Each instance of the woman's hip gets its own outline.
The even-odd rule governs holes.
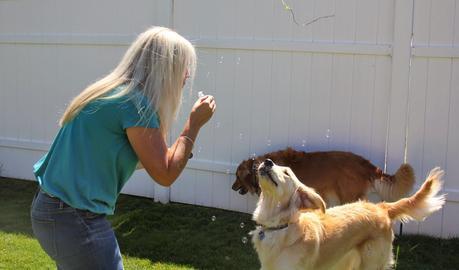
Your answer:
[[[113,231],[110,224],[103,214],[97,214],[86,211],[73,208],[58,198],[49,195],[40,190],[35,197],[32,203],[31,214],[32,228],[35,235],[42,247],[50,257],[54,259],[60,268],[66,269],[72,266],[79,266],[71,269],[91,269],[99,264],[105,266],[114,264],[120,264],[121,258],[118,245]],[[119,269],[121,268],[108,267],[106,269]]]

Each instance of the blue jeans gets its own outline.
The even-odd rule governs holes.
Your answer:
[[[115,236],[110,224],[103,214],[96,214],[86,211],[72,208],[56,197],[52,197],[40,190],[36,194],[32,203],[31,210],[32,229],[41,246],[52,259],[56,262],[57,268],[65,270],[70,269],[114,269],[118,270],[123,268],[122,260],[120,250]]]

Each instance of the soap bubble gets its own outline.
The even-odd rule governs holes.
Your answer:
[[[230,169],[226,169],[225,173],[226,171],[226,174],[230,174]]]
[[[267,146],[271,146],[271,141],[272,143],[271,139],[268,139],[267,142]]]
[[[206,77],[208,78],[210,76],[210,72],[207,72]]]
[[[240,224],[240,227],[241,229],[245,227],[245,225],[242,221]]]
[[[200,147],[199,145],[198,152],[199,153],[201,153],[202,149],[201,145]]]
[[[327,129],[326,134],[327,135],[325,135],[328,140],[331,136],[331,130],[329,129]]]
[[[219,122],[216,123],[216,128],[219,128],[221,125],[221,123]]]
[[[198,93],[198,97],[201,98],[205,96],[203,92],[204,91],[199,91]]]
[[[238,66],[240,63],[241,58],[239,57],[238,56],[236,63]]]
[[[244,136],[243,133],[240,133],[239,135],[239,139],[242,140]]]
[[[212,216],[211,218],[212,222],[216,221],[216,216]]]
[[[245,237],[242,237],[242,242],[243,244],[247,244],[248,240],[247,237],[243,236]]]
[[[302,140],[302,147],[305,147],[306,143],[306,140]]]
[[[219,60],[219,64],[222,64],[223,62],[224,58],[222,55]]]

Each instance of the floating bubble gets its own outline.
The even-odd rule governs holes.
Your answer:
[[[216,128],[219,128],[221,125],[221,123],[219,122],[216,123]]]
[[[225,256],[225,260],[229,261],[230,259],[230,257],[229,256]]]
[[[224,58],[222,55],[219,60],[219,64],[222,64],[223,62]]]
[[[212,222],[216,221],[216,216],[212,216],[211,218]]]
[[[252,160],[255,160],[256,157],[256,153],[252,153],[251,156]]]
[[[239,135],[239,139],[242,140],[244,136],[243,133],[240,133]]]
[[[204,91],[199,91],[198,93],[198,97],[201,98],[205,96],[203,92]]]
[[[237,57],[237,59],[236,64],[239,65],[240,63],[241,58],[239,57]]]
[[[230,169],[226,169],[225,173],[226,171],[226,174],[230,174]]]
[[[331,136],[331,130],[329,129],[327,129],[326,134],[327,135],[325,135],[328,140]]]
[[[210,76],[210,72],[207,72],[206,77],[208,78]]]
[[[248,240],[247,237],[243,236],[245,237],[242,237],[242,242],[243,244],[247,244]]]
[[[302,140],[302,147],[305,147],[306,143],[306,140]]]
[[[201,153],[202,149],[201,145],[200,147],[199,145],[198,152],[199,153]]]
[[[240,227],[241,229],[245,227],[245,225],[242,221],[240,224]]]
[[[267,142],[267,146],[271,146],[271,139],[268,139]]]

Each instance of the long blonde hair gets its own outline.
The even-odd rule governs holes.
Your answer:
[[[153,27],[139,35],[129,48],[116,68],[103,78],[90,85],[71,101],[58,123],[62,126],[70,121],[90,102],[99,98],[113,98],[123,96],[139,90],[149,100],[152,110],[159,115],[161,132],[165,137],[173,122],[181,105],[184,74],[188,72],[192,83],[196,67],[196,53],[194,47],[189,41],[170,29],[162,27]],[[121,85],[125,85],[122,90],[113,95],[104,97],[109,91]]]

